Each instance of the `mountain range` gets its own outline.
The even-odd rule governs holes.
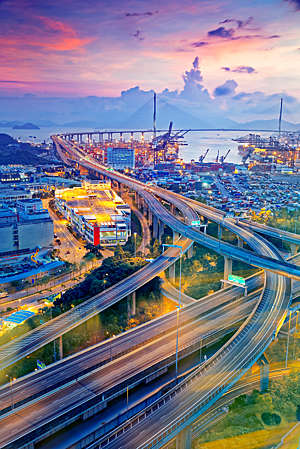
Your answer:
[[[0,120],[0,128],[19,128],[29,121],[39,127],[87,128],[108,129],[150,129],[153,125],[153,99],[137,106],[133,101],[120,103],[119,99],[108,104],[108,100],[98,97],[88,97],[84,99],[67,99],[62,107],[62,99],[51,99],[49,108],[52,112],[55,106],[64,108],[63,113],[57,114],[53,113],[49,114],[45,99],[33,100],[36,104],[36,112],[33,104],[31,108],[25,107],[23,111],[18,108],[18,116],[22,115],[22,119]],[[266,119],[238,122],[227,117],[217,108],[213,109],[210,104],[205,108],[190,108],[186,105],[177,105],[160,98],[158,103],[157,128],[166,129],[172,120],[174,128],[193,129],[209,129],[274,130],[278,129],[278,119]],[[291,131],[300,131],[300,124],[283,120],[282,125],[282,130]],[[54,119],[40,118],[51,115]],[[14,115],[12,110],[9,115]],[[68,120],[73,116],[74,120]]]

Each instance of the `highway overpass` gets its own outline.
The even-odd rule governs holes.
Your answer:
[[[130,420],[122,427],[115,429],[102,440],[95,441],[90,447],[119,447],[126,447],[126,438],[130,438],[130,447],[145,448],[161,447],[174,437],[187,429],[195,419],[203,413],[208,406],[216,401],[258,358],[273,338],[277,327],[290,301],[290,282],[285,278],[274,273],[267,272],[263,292],[256,306],[246,322],[225,346],[216,354],[186,380],[175,387],[171,393],[145,409],[137,416]],[[281,264],[285,264],[280,256],[273,246],[252,235],[252,240],[245,239],[248,244],[264,257],[271,259],[268,263],[272,264],[277,261]],[[181,227],[165,212],[161,216],[156,203],[154,212],[162,221],[166,220],[173,230],[187,236],[194,241],[198,241],[195,229],[189,232]],[[278,272],[299,278],[296,268],[294,272],[291,264]],[[245,261],[255,263],[253,254]],[[126,184],[125,179],[116,178],[114,173],[113,178]],[[267,268],[265,263],[260,258],[260,266]],[[140,193],[141,188],[135,185],[134,189]],[[147,205],[153,210],[153,203]],[[129,186],[131,188],[131,182],[127,181]],[[201,376],[202,383],[198,384]],[[92,162],[92,168],[96,164]]]
[[[129,417],[125,423],[107,433],[105,437],[92,436],[85,447],[124,447],[133,448],[161,447],[175,436],[184,431],[212,404],[227,391],[259,357],[270,342],[274,338],[274,334],[290,302],[290,280],[272,272],[266,272],[264,288],[247,320],[234,336],[219,351],[200,367],[151,404],[145,407],[133,417]],[[261,262],[264,257],[283,265],[282,259],[274,247],[255,235],[247,231],[245,241],[263,256],[259,256]],[[187,225],[177,231],[178,222],[170,221],[170,213],[161,210],[157,203],[155,205],[155,214],[161,214],[159,218],[166,221],[176,231],[183,235],[187,234]],[[134,189],[146,200],[154,197],[147,191],[148,197],[141,193],[141,188],[135,185]],[[280,270],[287,272],[287,265]]]

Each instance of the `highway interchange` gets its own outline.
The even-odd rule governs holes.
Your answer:
[[[215,401],[231,387],[248,367],[252,365],[274,337],[274,332],[290,301],[290,280],[272,271],[266,271],[262,293],[249,299],[237,299],[232,289],[227,289],[220,293],[221,298],[209,297],[214,304],[210,319],[206,316],[187,321],[181,329],[181,345],[191,346],[195,340],[195,334],[198,342],[205,337],[197,332],[201,323],[201,333],[210,331],[209,325],[219,330],[226,329],[248,317],[241,328],[237,332],[217,353],[174,388],[172,399],[155,408],[155,402],[141,413],[146,412],[148,417],[132,426],[132,421],[128,421],[127,432],[122,433],[122,429],[113,429],[110,440],[96,441],[87,447],[98,447],[105,442],[105,447],[116,448],[161,447],[200,415],[211,404]],[[42,374],[33,378],[29,392],[29,397],[39,395],[31,404],[26,402],[26,407],[18,409],[19,428],[28,435],[36,426],[44,426],[50,416],[52,420],[69,407],[79,407],[81,401],[86,401],[114,386],[112,382],[119,383],[144,371],[174,354],[174,337],[175,315],[171,314],[164,319],[173,321],[172,331],[168,334],[159,336],[154,324],[149,323],[154,340],[146,343],[147,327],[134,329],[137,333],[141,332],[143,345],[123,356],[129,358],[125,366],[121,357],[110,361],[95,371],[103,370],[100,385],[95,372],[86,374],[92,383],[79,389],[76,379],[65,389],[58,386],[58,391],[49,393],[58,395],[56,400],[47,405],[48,399],[40,397],[40,393],[45,386]],[[255,250],[257,254],[239,248],[234,257],[243,259],[251,263],[299,279],[299,269],[296,265],[283,261],[278,251],[268,242],[211,210],[184,198],[175,197],[165,191],[161,193],[155,191],[156,196],[166,196],[177,207],[184,210],[190,223],[195,215],[189,211],[194,210],[221,224],[237,234]],[[208,247],[218,248],[219,252],[232,255],[233,246],[204,235],[177,219],[161,205],[150,192],[139,186],[134,186],[153,213],[174,230],[185,236],[185,250],[194,240]],[[102,298],[93,298],[70,318],[65,314],[70,329],[87,318],[91,312],[91,303],[95,307],[94,314],[126,296],[137,288],[136,284],[132,287],[132,276],[113,287],[113,294],[108,290],[102,294]],[[29,353],[30,347],[50,341],[62,332],[54,319],[52,324],[40,328],[38,338],[12,342],[1,353],[4,357],[1,361],[4,367]],[[138,285],[142,285],[163,270],[178,258],[178,249],[170,248],[168,252],[135,274]],[[14,411],[12,410],[1,418],[7,432],[3,438],[2,447],[6,447],[11,434]],[[120,342],[117,338],[111,343],[107,343],[105,359],[114,358]],[[7,410],[9,401],[7,387],[2,387],[1,392]],[[220,300],[229,294],[230,302],[222,306],[222,313],[218,310]],[[199,307],[199,302],[186,307],[180,312],[181,318],[193,307]],[[59,380],[60,364],[47,368],[58,369],[53,379]],[[120,182],[124,182],[123,176],[113,172],[111,176]],[[84,165],[90,165],[95,170],[95,162],[84,161]],[[116,370],[114,376],[109,375],[113,365]],[[127,178],[126,183],[132,187],[133,181]],[[23,386],[15,392],[22,395]],[[226,307],[230,312],[226,322]],[[98,345],[103,352],[105,345]],[[154,345],[149,351],[148,344]],[[141,365],[137,364],[137,354]],[[69,400],[61,402],[67,396]],[[100,173],[105,170],[100,166]],[[80,362],[78,368],[80,373]]]
[[[197,398],[189,394],[185,402],[182,397],[182,393],[174,396],[171,401],[162,407],[164,415],[157,419],[160,408],[156,408],[154,413],[156,417],[151,426],[149,422],[151,419],[153,408],[148,409],[147,427],[146,431],[149,436],[149,447],[160,447],[169,440],[174,428],[176,432],[187,426],[203,408],[207,402],[214,401],[217,395],[229,388],[231,382],[236,381],[245,366],[250,366],[263,351],[272,339],[277,326],[290,301],[290,280],[271,272],[266,272],[263,292],[257,304],[252,313],[230,342],[225,345],[216,356],[212,357],[207,363],[205,367],[199,368],[199,375],[193,375],[193,381],[196,382],[198,377],[202,374],[203,369],[209,372],[208,380],[206,384],[207,389],[202,395],[197,394]],[[252,248],[268,257],[280,261],[281,257],[272,245],[254,235],[250,238],[243,232],[243,238]],[[183,234],[195,241],[192,231],[197,235],[197,231],[184,229]],[[183,226],[180,230],[178,225],[173,221],[168,224],[179,233]],[[135,437],[140,439],[139,423],[134,432]],[[155,210],[163,221],[166,213]],[[121,176],[109,173],[109,177],[117,178],[120,183]],[[133,438],[132,432],[128,431],[123,437]],[[162,420],[167,419],[167,426],[162,429]],[[177,410],[175,401],[176,397],[180,397]],[[189,407],[193,408],[192,419],[189,412]],[[167,410],[168,404],[173,408],[173,416],[171,410]],[[228,348],[230,348],[231,356],[228,360]],[[111,434],[111,439],[115,441],[115,434]],[[88,162],[93,169],[96,164]],[[135,447],[139,447],[139,442],[134,442]],[[182,417],[178,420],[179,415],[182,409]],[[122,444],[121,436],[117,444]],[[140,447],[148,447],[146,443]],[[155,431],[159,428],[158,432],[155,437]],[[127,185],[131,186],[131,179]],[[146,199],[144,191],[142,197]],[[174,416],[174,409],[176,409],[176,416]],[[231,230],[234,225],[230,223]],[[144,433],[142,442],[146,437]],[[222,224],[226,221],[222,218]],[[219,365],[217,371],[215,365]],[[177,424],[179,420],[181,427]],[[118,435],[122,432],[120,428]],[[153,202],[151,206],[153,212]],[[227,220],[225,226],[228,227]],[[108,444],[109,439],[104,444]]]

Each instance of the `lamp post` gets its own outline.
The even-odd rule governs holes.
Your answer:
[[[135,231],[134,236],[134,257],[136,257],[136,237],[137,235]]]
[[[181,263],[183,251],[182,248],[182,246],[174,244],[163,244],[162,246],[163,248],[163,252],[165,247],[171,247],[180,249],[180,256],[179,260],[180,264],[179,285],[179,306],[181,309],[182,305],[182,300],[181,302],[182,296],[182,281],[181,283],[182,277],[182,263]]]
[[[178,372],[178,356],[179,338],[179,317],[180,305],[176,306],[177,311],[176,328],[176,353],[175,368],[175,372],[176,380],[177,382]]]
[[[180,250],[180,259],[179,257],[180,265],[179,286],[179,303],[177,307],[176,306],[177,311],[176,318],[176,347],[175,366],[176,380],[177,382],[178,372],[178,359],[179,339],[179,312],[182,306],[182,291],[181,275],[182,265],[181,263],[183,251],[182,250],[182,246],[178,245],[168,244],[163,244],[163,249],[164,251],[164,247],[170,247],[179,248]]]

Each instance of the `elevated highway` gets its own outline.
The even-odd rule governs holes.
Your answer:
[[[108,423],[103,429],[104,433],[107,427],[115,424],[109,424],[113,419],[110,408],[108,404],[125,392],[128,385],[131,389],[143,383],[158,370],[162,370],[174,364],[176,331],[174,327],[157,337],[153,333],[154,341],[145,342],[143,332],[149,328],[153,332],[157,332],[156,325],[151,325],[138,330],[142,343],[134,349],[84,374],[85,361],[90,362],[90,357],[96,360],[97,356],[106,357],[109,350],[109,341],[97,347],[87,356],[88,352],[52,366],[38,374],[26,377],[15,382],[13,391],[14,409],[11,409],[11,390],[8,385],[0,389],[1,406],[0,425],[0,448],[21,448],[31,442],[38,441],[58,429],[65,423],[69,423],[81,416],[94,414],[86,412],[95,408],[98,412],[103,408],[100,419]],[[246,302],[244,298],[228,302],[201,315],[180,327],[180,354],[185,355],[199,347],[200,343],[204,346],[217,340],[238,325],[250,312],[257,300],[257,295],[251,294]],[[132,333],[124,339],[127,345]],[[48,387],[52,384],[50,392],[45,391]],[[119,344],[124,338],[120,337]],[[79,368],[75,366],[79,361]]]
[[[254,230],[258,233],[271,237],[279,239],[295,245],[300,246],[300,235],[287,231],[269,226],[265,224],[252,221],[244,219],[238,219],[238,223],[248,229]]]
[[[84,154],[84,152],[77,147],[65,142],[60,138],[56,136],[52,136],[53,141],[56,143],[57,147],[63,147],[81,165],[90,170],[98,173],[117,182],[125,185],[136,192],[142,197],[153,214],[162,222],[180,234],[221,254],[267,270],[272,271],[290,278],[300,280],[300,268],[290,264],[282,259],[277,251],[277,257],[266,256],[262,251],[257,248],[255,253],[245,249],[234,246],[200,232],[190,226],[183,223],[161,205],[159,201],[153,199],[153,194],[158,196],[170,202],[176,207],[181,207],[183,203],[191,205],[202,214],[210,220],[215,222],[225,227],[238,235],[246,241],[249,246],[253,248],[252,242],[258,241],[256,236],[251,232],[235,224],[234,220],[227,219],[216,209],[205,206],[195,201],[187,199],[179,195],[163,189],[151,186],[148,186],[127,176],[117,172],[108,170],[94,159]],[[272,251],[276,252],[274,246]]]
[[[276,273],[281,273],[299,279],[299,269],[292,264],[286,264],[272,245],[257,237],[253,233],[244,234],[245,240],[259,255],[253,253],[245,259],[247,251],[243,255],[244,261],[256,264],[255,261],[265,268],[274,270],[276,272],[266,272],[263,291],[248,318],[235,335],[212,357],[202,366],[159,399],[144,409],[119,427],[115,428],[104,437],[98,438],[96,434],[89,438],[90,444],[85,447],[148,448],[157,448],[161,447],[181,432],[185,430],[211,405],[229,389],[260,356],[274,337],[276,330],[282,321],[285,312],[289,305],[291,294],[290,280]],[[165,210],[161,211],[161,206],[158,201],[153,204],[153,196],[131,180],[120,179],[119,174],[116,181],[135,185],[133,189],[141,193],[146,202],[153,212],[164,222],[176,231],[192,240],[204,244],[199,236],[199,232],[184,225]],[[90,169],[95,170],[95,163],[89,162]],[[204,242],[205,246],[212,245],[212,240]],[[227,244],[218,241],[219,246]],[[227,248],[221,247],[220,252]],[[152,201],[150,206],[150,197]]]
[[[125,298],[165,270],[177,260],[180,256],[180,250],[177,248],[169,248],[165,253],[129,277],[118,283],[113,286],[72,309],[48,322],[0,347],[0,369],[3,369],[10,365],[15,363],[50,342],[65,334],[79,325]],[[188,249],[191,243],[188,239],[181,239],[181,243],[184,252]]]

